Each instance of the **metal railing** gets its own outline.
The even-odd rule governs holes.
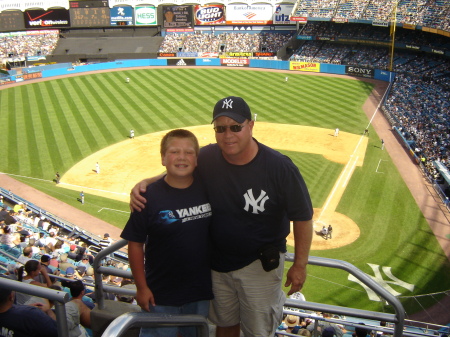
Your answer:
[[[209,327],[205,317],[198,315],[174,315],[152,314],[136,312],[134,313],[126,313],[116,318],[107,328],[102,335],[102,337],[120,337],[128,330],[134,327],[147,328],[162,327],[191,326],[196,328],[197,333],[197,337],[209,337]]]
[[[59,291],[47,288],[20,282],[6,278],[0,277],[0,288],[10,290],[35,296],[48,299],[54,302],[57,325],[58,337],[67,337],[69,336],[65,305],[70,299],[69,294],[63,291]]]
[[[332,314],[343,315],[389,322],[395,325],[394,330],[387,330],[393,333],[393,337],[401,337],[403,333],[405,314],[403,307],[399,300],[366,274],[351,264],[344,261],[332,259],[310,256],[307,264],[331,268],[335,268],[344,270],[351,274],[376,293],[381,298],[388,303],[394,308],[395,314],[384,313],[318,303],[291,299],[286,300],[285,307],[289,307],[318,312],[326,312]],[[119,240],[110,246],[99,252],[94,260],[94,266],[95,289],[98,308],[101,310],[105,308],[104,299],[104,291],[111,291],[107,286],[102,285],[102,274],[114,275],[119,277],[132,278],[131,272],[102,266],[101,264],[102,260],[108,257],[113,251],[121,248],[128,244],[126,240]],[[151,324],[147,322],[144,323],[143,317],[146,317],[145,312],[142,316],[133,314],[122,319],[129,324],[135,326],[142,324]],[[293,262],[295,256],[291,253],[286,253],[286,262]],[[298,315],[307,316],[305,313],[291,312],[285,310],[285,312]],[[130,295],[136,293],[132,290],[128,290]],[[152,326],[157,325],[156,322],[152,322]],[[120,336],[112,334],[107,336]],[[132,324],[127,321],[131,320]]]

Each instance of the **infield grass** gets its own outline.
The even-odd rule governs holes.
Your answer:
[[[285,73],[228,69],[167,69],[128,70],[59,79],[0,90],[0,132],[3,142],[3,147],[0,171],[21,176],[15,178],[76,207],[81,207],[77,200],[78,192],[56,188],[51,181],[57,170],[62,174],[83,158],[105,147],[127,138],[130,129],[134,129],[136,136],[169,129],[210,123],[212,107],[218,99],[231,95],[242,96],[247,100],[258,121],[314,126],[359,134],[366,128],[368,121],[361,108],[372,89],[372,85],[363,81],[289,73],[289,82],[284,81]],[[337,210],[354,220],[361,229],[360,238],[348,246],[324,251],[312,251],[311,255],[333,258],[347,261],[373,276],[375,268],[379,268],[381,278],[402,295],[407,313],[413,313],[421,308],[409,296],[436,292],[450,289],[450,265],[428,225],[386,151],[380,150],[380,140],[370,127],[370,139],[363,167],[356,168]],[[304,291],[306,298],[312,301],[380,311],[392,311],[381,302],[370,301],[364,289],[359,285],[348,280],[348,274],[342,271],[309,266],[309,275]],[[283,151],[298,165],[310,190],[314,207],[322,207],[343,167],[316,155]],[[87,194],[83,210],[122,228],[127,219],[128,205],[124,203]],[[388,277],[389,270],[395,278],[414,286],[409,289]],[[98,212],[103,208],[112,208],[123,212]],[[429,297],[420,304],[426,306],[432,304]],[[129,84],[125,83],[126,76],[132,80]]]

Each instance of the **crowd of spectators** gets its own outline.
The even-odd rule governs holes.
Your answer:
[[[41,56],[50,55],[55,48],[59,39],[59,35],[58,31],[46,31],[46,33],[40,34],[26,34],[26,32],[20,32],[17,34],[11,34],[0,37],[0,58],[23,58],[29,56]]]
[[[390,94],[386,102],[385,107],[388,111],[396,120],[397,126],[405,139],[412,141],[415,153],[422,161],[427,168],[430,176],[436,180],[440,180],[440,176],[432,161],[438,161],[444,164],[450,171],[450,77],[430,78],[418,77],[411,73],[402,73],[397,75]]]
[[[11,207],[0,201],[0,275],[20,282],[67,292],[71,297],[71,301],[65,304],[70,336],[90,336],[90,312],[95,306],[96,301],[94,289],[95,288],[93,263],[95,253],[109,245],[109,236],[106,232],[102,241],[100,239],[100,246],[94,246],[80,240],[78,231],[64,233],[61,227],[53,224],[44,216],[36,214],[29,210],[26,204],[20,203]],[[46,299],[16,292],[14,301],[16,306],[35,305],[39,303],[38,307],[52,308],[53,304]],[[124,287],[135,289],[133,280],[105,275],[103,279],[104,284],[116,287]],[[108,299],[136,304],[134,297],[105,292],[104,297]],[[128,263],[108,258],[102,265],[123,270],[130,270]]]
[[[349,0],[345,1],[327,0],[307,0],[300,1],[295,11],[295,16],[323,18],[350,19],[370,20],[375,21],[388,22],[393,21],[393,16],[396,12],[396,22],[401,23],[417,25],[434,28],[442,29],[448,31],[450,28],[450,18],[448,14],[448,7],[444,1],[434,1],[424,0],[399,2],[396,9],[397,1],[391,0]]]
[[[233,33],[228,32],[217,34],[201,32],[189,34],[169,34],[165,36],[163,42],[160,47],[159,52],[209,52],[213,53],[228,52],[259,52],[263,51],[275,53],[292,38],[292,34],[272,33]]]
[[[393,61],[393,71],[396,72],[396,77],[384,107],[385,111],[394,117],[396,125],[406,140],[413,143],[415,152],[426,168],[426,172],[431,179],[442,182],[442,177],[433,164],[433,161],[439,161],[450,170],[450,60],[436,55],[397,50],[394,54]],[[373,46],[337,44],[327,41],[306,41],[290,59],[298,61],[328,63],[367,67],[374,69],[389,69],[391,61],[389,48]],[[326,23],[322,23],[303,28],[307,34],[337,34],[335,29],[326,29],[334,26]],[[424,34],[418,34],[418,40],[413,42],[419,46],[424,39]]]

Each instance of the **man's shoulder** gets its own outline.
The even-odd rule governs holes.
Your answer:
[[[216,153],[221,150],[220,149],[218,145],[219,144],[208,144],[200,149],[199,156],[200,157],[207,155],[209,155],[213,153]]]

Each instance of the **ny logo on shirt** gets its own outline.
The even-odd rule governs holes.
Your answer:
[[[260,214],[257,212],[264,212],[265,208],[264,207],[265,202],[270,198],[266,195],[267,193],[263,190],[261,190],[261,192],[258,198],[256,200],[254,196],[253,197],[253,193],[252,189],[248,189],[244,196],[246,203],[245,207],[244,208],[245,211],[249,211],[249,207],[252,206],[253,208],[252,214]]]

